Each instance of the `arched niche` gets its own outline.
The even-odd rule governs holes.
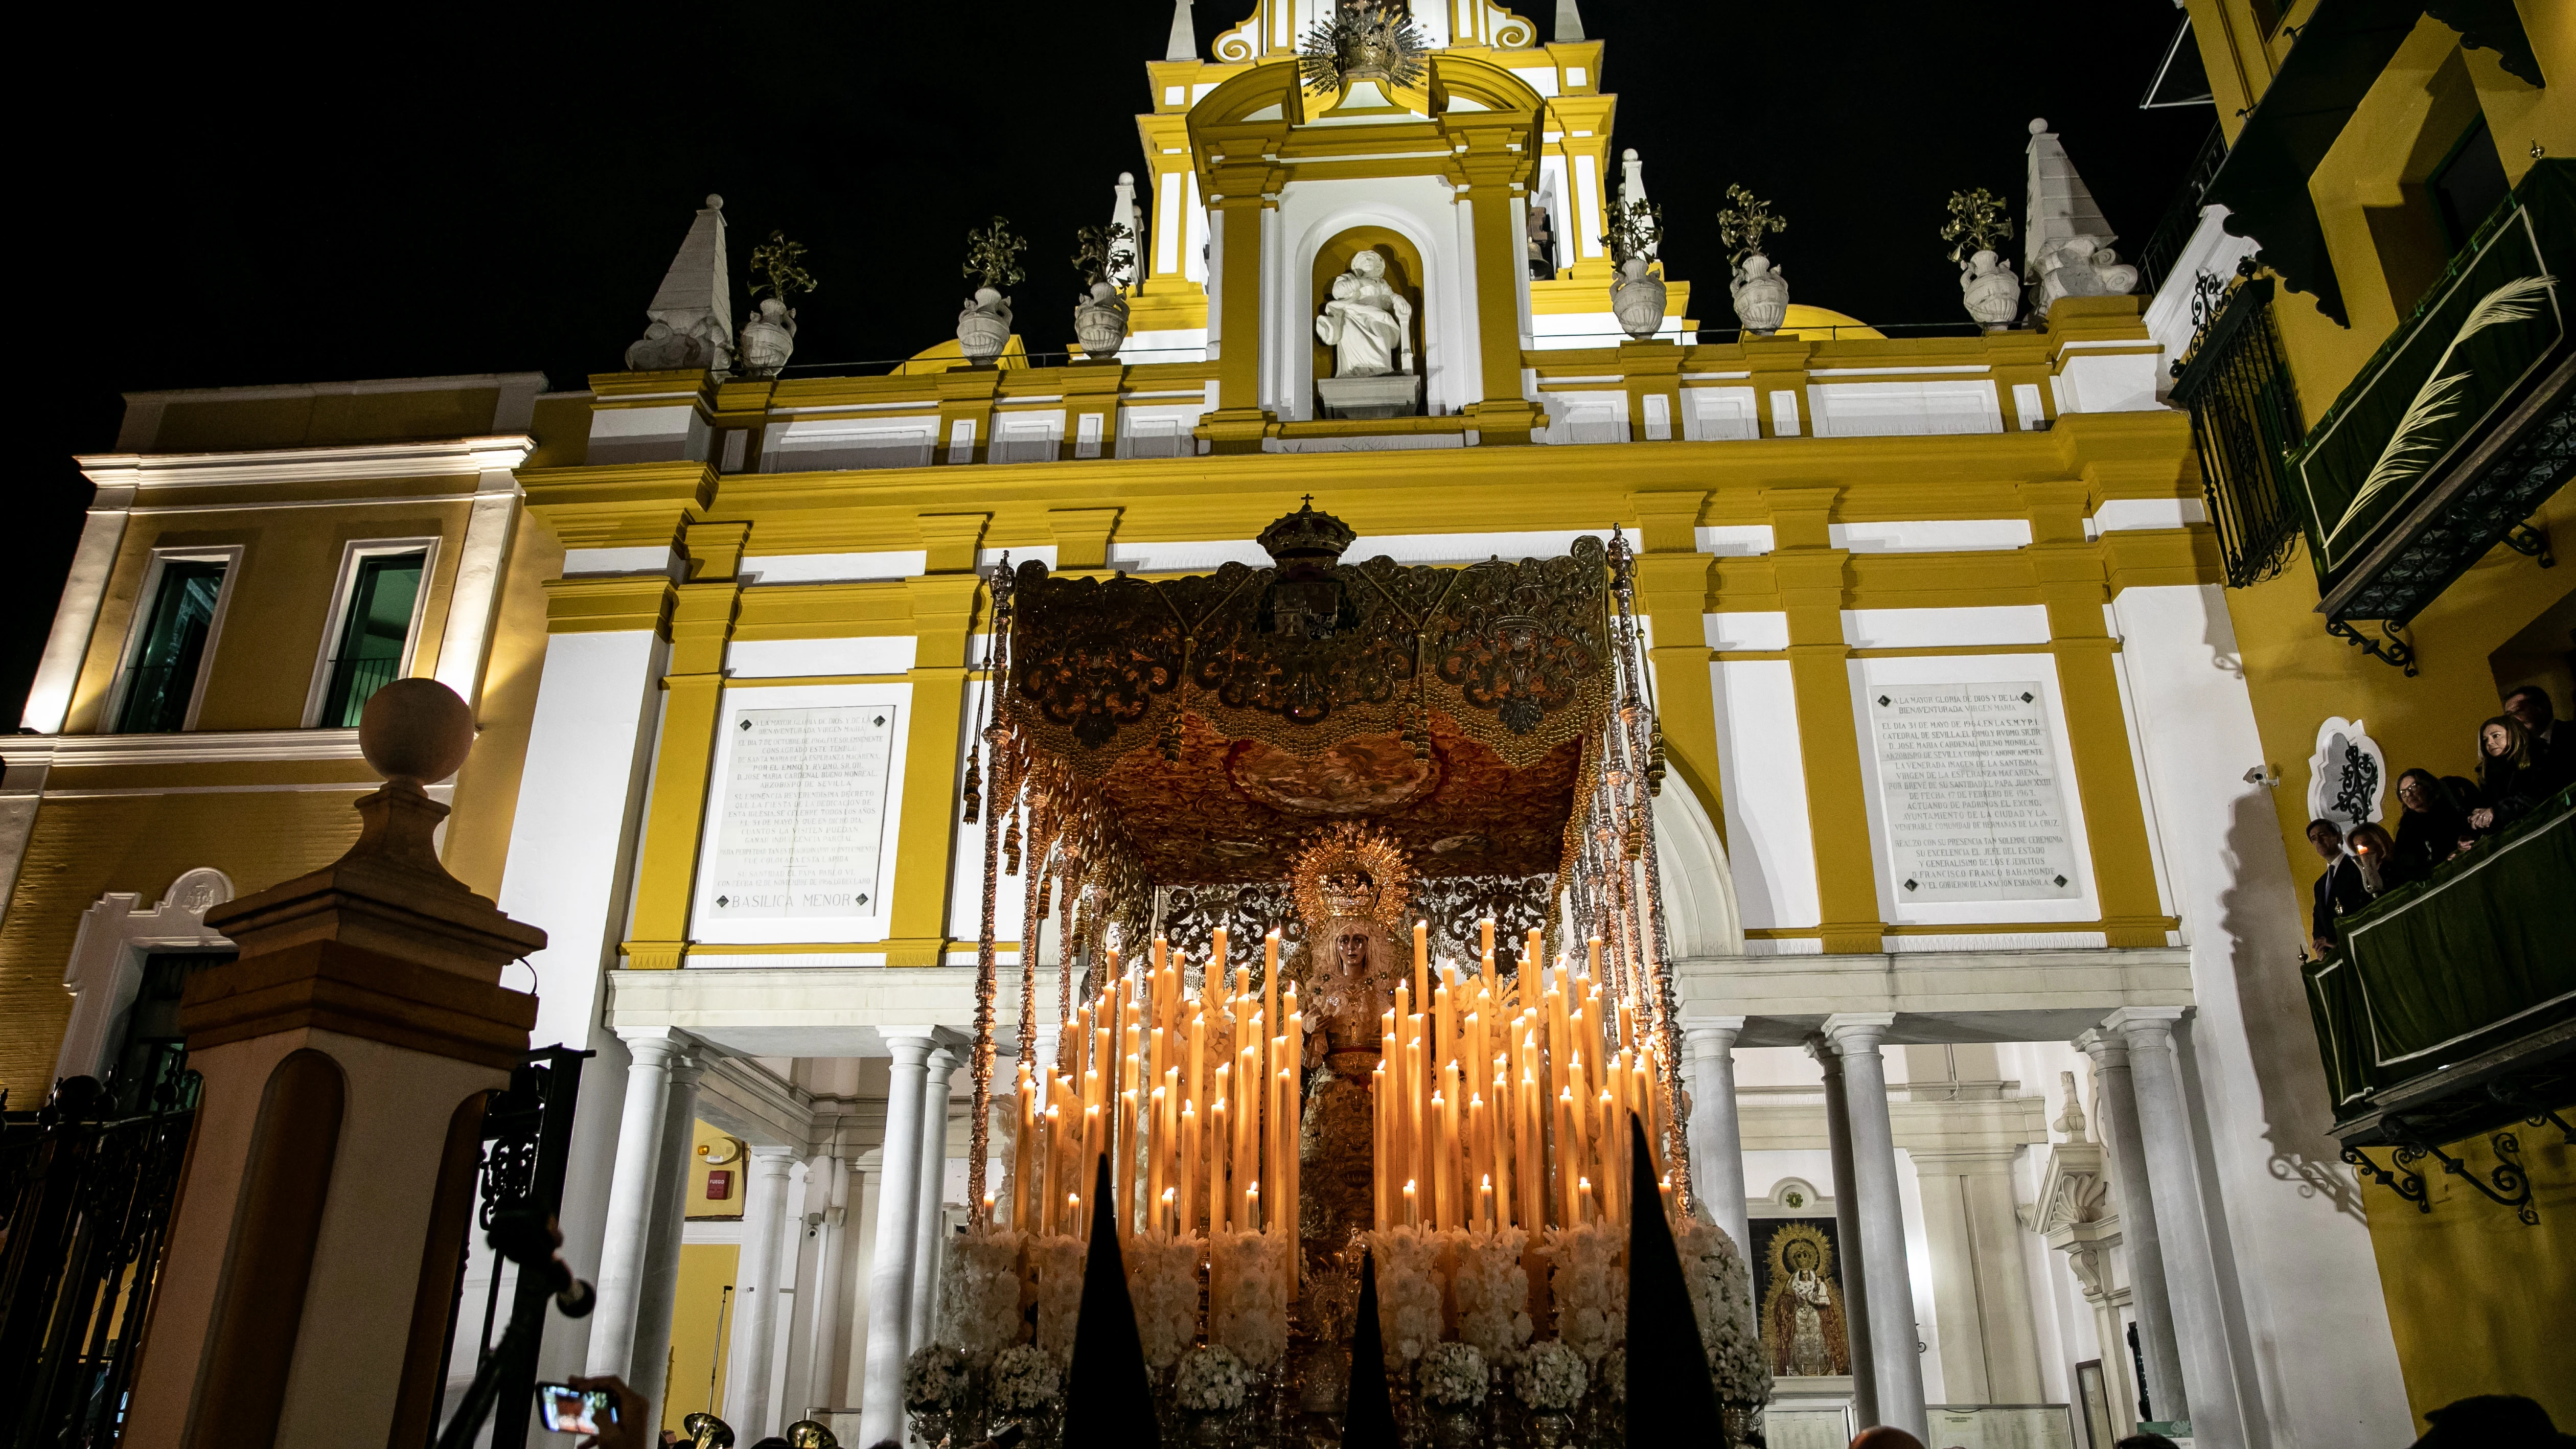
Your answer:
[[[1386,282],[1412,306],[1409,341],[1416,375],[1423,373],[1426,341],[1425,271],[1421,253],[1411,240],[1391,228],[1379,225],[1356,225],[1334,234],[1319,247],[1312,260],[1308,294],[1311,304],[1305,332],[1310,346],[1310,380],[1334,376],[1334,349],[1316,337],[1312,320],[1330,297],[1332,280],[1349,270],[1353,259],[1363,250],[1375,250],[1387,261]]]

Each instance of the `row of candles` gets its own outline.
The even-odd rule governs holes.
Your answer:
[[[1633,994],[1607,995],[1601,983],[1599,938],[1591,939],[1583,969],[1565,960],[1524,977],[1515,1011],[1507,1016],[1497,994],[1492,921],[1482,922],[1481,971],[1466,974],[1445,960],[1433,972],[1423,923],[1414,926],[1414,979],[1397,984],[1394,1007],[1382,1015],[1382,1060],[1373,1077],[1376,1225],[1492,1230],[1626,1220],[1630,1144],[1625,1123],[1634,1112],[1651,1142],[1663,1140],[1660,1060]],[[1542,961],[1542,933],[1531,930],[1523,961]]]
[[[1111,947],[1101,990],[1062,1025],[1053,1070],[1024,1052],[1015,1082],[1019,1132],[1007,1188],[1009,1224],[1017,1231],[1088,1236],[1090,1165],[1106,1152],[1113,1162],[1113,1217],[1122,1233],[1296,1233],[1304,1026],[1294,983],[1280,983],[1278,932],[1265,936],[1260,985],[1238,966],[1229,981],[1226,930],[1216,929],[1200,990],[1185,988],[1182,958],[1157,937],[1145,969],[1121,969]],[[1637,1114],[1651,1143],[1663,1141],[1662,1062],[1633,993],[1604,993],[1597,937],[1580,968],[1565,959],[1523,978],[1518,1004],[1505,1015],[1489,919],[1481,924],[1480,970],[1430,961],[1425,923],[1413,927],[1413,970],[1380,1020],[1382,1058],[1372,1077],[1375,1225],[1482,1229],[1625,1220],[1629,1113]],[[1542,933],[1533,929],[1523,961],[1541,960]]]

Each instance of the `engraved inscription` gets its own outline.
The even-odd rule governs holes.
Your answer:
[[[885,704],[743,711],[726,726],[731,734],[722,809],[701,908],[715,920],[873,916],[881,914],[877,878],[896,708]]]
[[[2037,682],[1883,685],[1868,700],[1897,899],[1908,902],[2070,899],[2081,893],[2042,689]]]

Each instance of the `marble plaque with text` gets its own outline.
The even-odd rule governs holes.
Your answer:
[[[2036,682],[1871,685],[1867,702],[1896,898],[1904,903],[2073,899],[2082,893],[2042,686]]]
[[[745,710],[732,717],[714,852],[706,863],[710,884],[700,892],[703,908],[717,920],[872,916],[882,914],[877,894],[891,748],[898,710],[888,704]]]

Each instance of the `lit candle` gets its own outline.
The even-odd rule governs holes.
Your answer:
[[[1488,1234],[1496,1230],[1494,1184],[1491,1176],[1487,1174],[1480,1183],[1476,1227]]]
[[[1227,1065],[1217,1068],[1214,1099],[1209,1116],[1209,1231],[1211,1236],[1228,1231],[1229,1215],[1225,1187],[1227,1176],[1225,1168],[1231,1144],[1226,1090],[1230,1069]]]
[[[1415,973],[1413,986],[1416,1000],[1426,999],[1429,990],[1428,977],[1427,921],[1417,920],[1413,928]]]
[[[1419,1226],[1417,1185],[1414,1180],[1408,1179],[1402,1187],[1405,1226]]]
[[[1179,1235],[1177,1194],[1175,1189],[1166,1188],[1160,1196],[1161,1212],[1157,1227],[1174,1237]]]
[[[1384,1060],[1373,1069],[1371,1086],[1372,1100],[1372,1182],[1375,1230],[1383,1232],[1389,1225],[1389,1191],[1393,1158],[1389,1144],[1388,1090]]]
[[[1196,1223],[1190,1220],[1197,1211],[1196,1184],[1196,1146],[1200,1138],[1200,1126],[1195,1102],[1189,1102],[1182,1107],[1180,1136],[1182,1148],[1179,1164],[1178,1190],[1185,1228],[1195,1231]]]
[[[1066,1203],[1066,1215],[1069,1234],[1088,1240],[1088,1224],[1080,1212],[1080,1198],[1078,1193],[1068,1193]]]
[[[1119,1095],[1120,1117],[1118,1138],[1114,1142],[1116,1195],[1112,1206],[1122,1235],[1135,1231],[1136,1156],[1133,1148],[1136,1138],[1139,1104],[1137,1090],[1130,1086]]]
[[[1444,1100],[1441,1093],[1435,1089],[1431,1100],[1432,1112],[1431,1116],[1434,1150],[1427,1165],[1429,1174],[1430,1217],[1434,1228],[1453,1226],[1454,1206],[1446,1189],[1446,1134],[1443,1124]]]
[[[1592,1185],[1588,1176],[1578,1178],[1577,1195],[1576,1220],[1582,1222],[1595,1221],[1594,1202]]]
[[[1576,1107],[1571,1088],[1562,1089],[1557,1101],[1555,1172],[1561,1196],[1561,1224],[1571,1227],[1582,1222],[1582,1200],[1575,1195],[1574,1185],[1581,1176],[1581,1134],[1576,1122]]]
[[[1166,1195],[1164,1184],[1165,1166],[1162,1149],[1169,1139],[1169,1133],[1163,1125],[1168,1108],[1169,1094],[1163,1086],[1157,1085],[1152,1092],[1148,1108],[1147,1153],[1147,1199],[1149,1203],[1160,1203]]]
[[[1479,923],[1481,950],[1482,956],[1489,960],[1493,956],[1496,924],[1493,918],[1489,916],[1481,919]]]
[[[1040,1201],[1043,1208],[1051,1209],[1056,1200],[1059,1162],[1063,1154],[1063,1129],[1060,1106],[1051,1103],[1046,1110],[1044,1118],[1050,1149],[1045,1159]],[[1058,1225],[1051,1220],[1038,1226],[1044,1235],[1054,1235]]]
[[[1206,980],[1212,983],[1222,982],[1224,975],[1228,941],[1228,931],[1224,925],[1213,927],[1211,953]]]

